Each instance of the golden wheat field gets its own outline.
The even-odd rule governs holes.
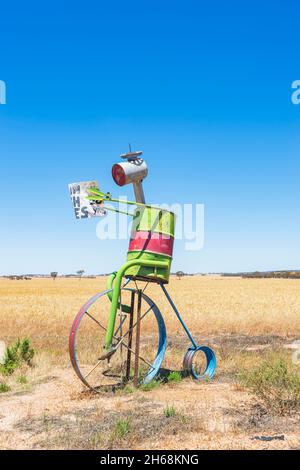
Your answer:
[[[199,340],[204,336],[227,334],[259,335],[300,336],[300,285],[298,280],[272,279],[247,279],[214,277],[206,276],[200,277],[194,276],[180,279],[171,278],[168,290],[189,327]],[[107,278],[101,277],[96,279],[35,279],[28,281],[13,281],[4,279],[0,279],[0,326],[1,338],[8,343],[21,336],[29,336],[38,348],[54,356],[66,353],[68,333],[74,316],[85,301],[97,292],[105,289]],[[154,300],[164,315],[169,335],[177,335],[182,333],[179,323],[159,288],[155,285],[149,285],[146,292]]]
[[[286,357],[291,358],[294,341],[300,338],[300,284],[298,280],[280,279],[248,279],[211,276],[194,276],[178,279],[172,276],[167,288],[193,335],[201,343],[211,345],[216,351],[218,366],[215,378],[209,383],[198,383],[188,378],[178,383],[168,383],[152,390],[141,390],[93,395],[87,393],[71,368],[68,353],[68,335],[74,316],[87,299],[106,287],[106,278],[86,279],[48,279],[16,280],[0,279],[0,339],[9,345],[19,338],[29,337],[36,352],[33,368],[22,368],[10,377],[0,377],[0,383],[8,385],[6,393],[0,393],[0,449],[21,448],[77,449],[84,448],[181,449],[184,443],[185,448],[225,449],[230,448],[296,448],[300,446],[299,421],[285,418],[266,418],[260,412],[252,395],[236,382],[236,374],[243,369],[250,369],[270,354],[284,353]],[[180,370],[184,353],[189,344],[182,328],[158,286],[149,284],[146,291],[159,307],[166,322],[168,337],[168,349],[163,367],[176,371]],[[253,435],[260,433],[266,435],[277,433],[279,429],[285,433],[285,439],[270,443],[253,440]],[[153,327],[150,321],[143,331],[150,349],[152,344]],[[119,421],[129,423],[127,436],[118,436]],[[172,419],[166,419],[169,409],[173,410]]]

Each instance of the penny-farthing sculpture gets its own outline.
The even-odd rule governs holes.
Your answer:
[[[126,262],[115,272],[109,276],[106,290],[95,295],[84,304],[76,316],[72,325],[69,338],[69,349],[71,361],[75,372],[85,386],[96,391],[106,388],[123,386],[132,381],[136,386],[150,382],[159,372],[162,365],[167,345],[167,336],[165,322],[158,305],[147,295],[146,290],[149,283],[156,283],[161,289],[191,342],[183,360],[183,370],[191,375],[197,380],[213,377],[216,367],[216,358],[214,353],[209,347],[198,345],[185,324],[166,288],[169,281],[173,250],[175,227],[175,213],[145,203],[142,183],[148,172],[146,163],[142,158],[142,152],[130,152],[121,156],[123,161],[113,166],[112,175],[115,182],[120,186],[133,183],[136,201],[132,202],[115,199],[108,193],[100,192],[97,182],[73,183],[69,187],[76,218],[86,218],[105,214],[107,210],[124,213],[121,210],[106,206],[105,202],[124,202],[135,207],[133,212],[125,212],[132,219],[132,228]],[[206,363],[203,368],[203,357]]]

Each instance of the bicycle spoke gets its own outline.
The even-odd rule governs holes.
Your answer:
[[[85,380],[92,374],[101,363],[103,363],[103,361],[101,358],[96,364],[84,377]],[[138,357],[146,364],[153,370],[154,368],[152,364],[146,360],[143,356],[139,355]],[[127,344],[120,341],[120,346],[122,342],[122,344],[125,348],[129,350],[135,355],[136,355],[136,351],[129,347]],[[105,372],[104,375],[106,375]],[[118,345],[117,348],[119,347]],[[147,372],[149,372],[148,370]]]
[[[142,293],[144,293],[149,284],[149,282],[147,282],[143,290],[142,289]]]
[[[105,331],[107,331],[107,328],[106,328],[96,319],[87,311],[86,310],[86,314],[95,322]],[[113,337],[116,339],[118,339],[118,337],[116,336],[123,324],[126,320],[127,317],[125,316],[122,322],[114,333]],[[137,324],[137,322],[135,322],[133,326],[129,329],[127,331],[121,338],[121,339],[126,337],[129,333],[129,332],[133,330]],[[149,308],[141,317],[140,321],[151,311],[154,305],[153,303]]]
[[[107,329],[96,319],[87,311],[86,312],[86,313],[88,316],[90,318],[100,326],[103,330],[107,331]]]
[[[115,337],[120,330],[121,330],[123,325],[127,318],[126,314],[124,314],[124,318],[122,320],[121,318],[120,324],[114,334]]]
[[[86,310],[86,315],[90,318],[97,324],[105,331],[107,331],[107,328],[105,327],[96,319],[87,311]],[[119,339],[116,335],[119,329],[120,329],[120,325],[114,334],[113,337],[115,339]],[[125,317],[124,322],[126,319]]]
[[[130,348],[128,344],[123,342],[124,336],[120,339],[120,340],[118,344],[117,344],[115,348],[115,352],[120,348],[118,347],[123,346],[130,351],[135,355],[136,355],[136,351],[131,348]],[[149,362],[141,356],[139,355],[138,357],[144,362],[152,368],[153,368],[151,363]]]
[[[137,324],[137,322],[135,322],[133,326],[129,329],[127,331],[122,337],[121,339],[126,337],[129,333],[129,332],[133,330]],[[140,321],[142,321],[142,320],[152,309],[154,305],[153,303],[146,312],[141,316]]]
[[[95,366],[88,372],[89,373],[85,375],[84,378],[85,380],[100,364],[104,361],[100,360],[99,360]]]
[[[138,357],[149,366],[153,369],[153,368],[152,364],[145,359],[140,355]],[[123,343],[124,347],[131,351],[134,355],[136,355],[136,351],[131,348],[126,344]]]
[[[138,357],[153,370],[154,370],[154,368],[152,364],[145,359],[140,355]],[[133,354],[136,354],[134,351]]]

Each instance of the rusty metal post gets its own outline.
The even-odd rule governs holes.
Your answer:
[[[126,375],[126,379],[128,382],[130,378],[131,360],[131,354],[133,330],[132,329],[133,325],[134,313],[134,307],[135,293],[133,290],[131,293],[131,302],[130,311],[129,315],[130,315],[129,325],[128,344],[127,354]]]
[[[139,361],[140,341],[140,328],[141,310],[142,292],[143,291],[139,289],[137,292],[138,292],[138,304],[137,308],[136,329],[136,339],[135,356],[134,377],[134,386],[138,388],[139,382]]]

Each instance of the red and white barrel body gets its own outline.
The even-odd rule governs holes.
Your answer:
[[[167,283],[169,279],[173,251],[175,223],[175,213],[150,206],[146,206],[145,208],[136,210],[136,214],[134,218],[127,259],[129,261],[136,259],[143,260],[162,261],[166,264],[165,268],[139,266],[132,266],[125,274],[137,279],[141,279],[149,281],[156,281]]]

